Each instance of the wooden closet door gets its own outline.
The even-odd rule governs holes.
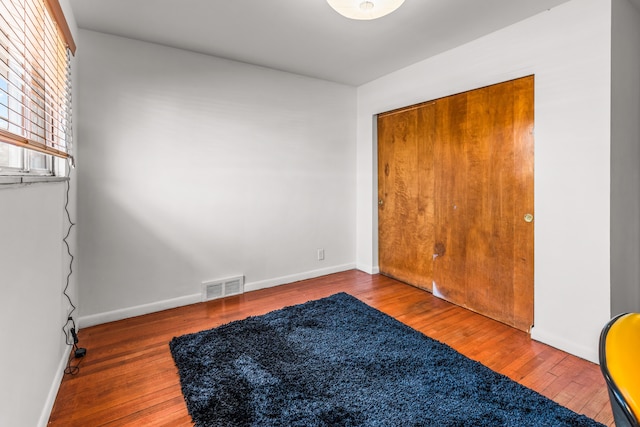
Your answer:
[[[379,145],[378,180],[379,264],[383,274],[431,291],[432,277],[432,258],[431,254],[434,243],[434,220],[433,134],[435,119],[435,108],[432,104],[387,115],[378,118],[378,139],[385,142]]]
[[[519,329],[529,331],[534,322],[534,188],[534,76],[513,80],[514,98],[514,106],[513,115],[514,125],[513,132],[514,154],[514,198],[515,204],[513,260],[514,298],[513,326]]]
[[[468,211],[465,206],[465,198],[471,184],[468,180],[468,171],[466,138],[467,134],[466,122],[467,112],[467,95],[465,93],[440,99],[436,103],[436,126],[437,142],[434,148],[434,184],[436,205],[434,219],[433,277],[432,292],[437,296],[467,308],[467,258]]]
[[[380,272],[432,291],[435,295],[528,332],[533,322],[533,223],[525,221],[525,214],[533,215],[533,76],[455,95],[379,117],[379,196],[382,203],[379,210]],[[418,241],[414,246],[409,235]],[[432,197],[424,195],[430,188]],[[403,147],[398,156],[398,145]]]

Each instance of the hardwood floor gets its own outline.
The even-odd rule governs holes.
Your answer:
[[[370,275],[355,270],[248,293],[242,295],[178,308],[83,329],[79,333],[79,344],[87,349],[87,356],[81,360],[79,374],[64,376],[49,422],[50,426],[92,426],[192,425],[181,393],[178,375],[167,345],[172,337],[218,326],[231,321],[320,298],[342,291],[350,294],[412,327],[528,387],[579,413],[584,414],[606,425],[614,426],[605,384],[597,365],[530,339],[527,334],[439,299],[424,291],[380,275]]]

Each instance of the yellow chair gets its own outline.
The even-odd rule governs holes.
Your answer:
[[[616,427],[640,427],[640,313],[624,313],[615,317],[608,322],[603,329],[600,338],[599,351],[600,367],[607,384]]]

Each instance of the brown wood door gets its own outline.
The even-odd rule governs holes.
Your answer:
[[[533,214],[533,76],[471,91],[401,110],[380,115],[378,119],[379,193],[379,264],[382,273],[426,289],[447,300],[523,330],[529,330],[533,322],[533,223],[524,221],[525,214]]]
[[[414,108],[397,115],[378,118],[378,140],[385,143],[379,145],[379,218],[379,264],[384,274],[431,291],[433,264],[431,255],[434,244],[434,205],[433,144],[429,137],[429,129],[433,129],[435,116],[433,105],[420,108]]]

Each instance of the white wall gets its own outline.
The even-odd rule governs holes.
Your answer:
[[[640,68],[640,11],[627,0],[612,0],[612,80],[611,131],[611,302],[611,316],[624,312],[640,312]]]
[[[46,426],[66,364],[69,348],[65,343],[62,328],[71,309],[62,293],[65,286],[70,260],[62,240],[65,236],[69,226],[64,210],[66,182],[17,185],[0,185],[0,326],[0,340],[3,344],[0,359],[0,426]],[[60,1],[73,36],[77,40],[77,28],[68,0]],[[75,220],[76,195],[74,174],[72,172],[69,211]],[[70,279],[68,293],[76,303],[77,275],[73,274]],[[68,239],[72,253],[77,253],[76,234],[74,228]],[[72,60],[72,80],[75,79],[75,60]]]
[[[37,426],[41,415],[45,424],[58,386],[66,348],[61,330],[67,306],[62,294],[65,269],[63,262],[63,239],[65,228],[63,210],[65,183],[35,184],[28,186],[0,186],[0,286],[2,290],[0,301],[0,340],[3,344],[0,354],[0,426]]]
[[[377,224],[375,151],[372,118],[377,113],[527,75],[535,74],[535,323],[531,337],[591,360],[596,361],[599,330],[609,317],[609,289],[610,77],[611,9],[608,0],[575,0],[455,49],[396,72],[358,88],[357,265],[367,271],[377,271]]]
[[[83,326],[200,300],[202,281],[244,274],[248,290],[279,284],[355,267],[355,135],[356,99],[355,88],[133,40],[82,30],[79,41],[79,137],[80,141],[79,194],[80,300]],[[316,248],[325,248],[325,261],[317,261]]]

